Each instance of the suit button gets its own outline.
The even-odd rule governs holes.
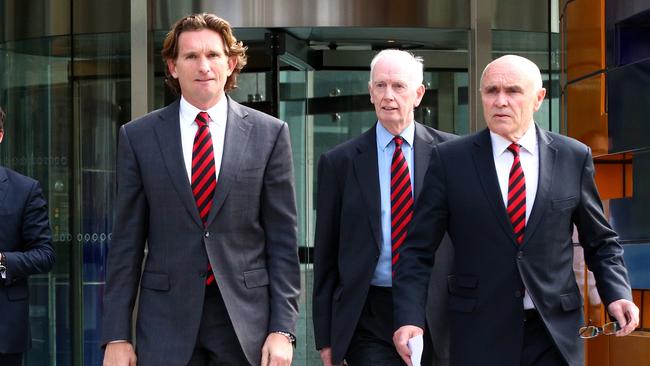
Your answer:
[[[515,298],[521,298],[522,296],[522,291],[520,290],[516,290],[514,294],[515,296]]]
[[[204,234],[205,238],[209,238],[210,234],[209,230],[208,232],[207,230]]]
[[[207,271],[205,270],[200,270],[198,271],[199,277],[204,278],[206,277],[207,273]]]
[[[522,252],[521,250],[517,252],[517,259],[520,260],[523,258],[523,250]]]

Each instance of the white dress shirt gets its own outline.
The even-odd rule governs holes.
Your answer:
[[[539,154],[537,142],[535,124],[532,122],[529,128],[517,143],[521,146],[520,153],[520,162],[524,173],[526,189],[526,214],[525,219],[527,223],[534,204],[537,190],[539,173]],[[509,174],[514,158],[513,154],[507,149],[512,142],[490,131],[495,166],[505,208],[507,205],[507,201]],[[533,309],[534,305],[526,290],[524,300],[524,309]]]
[[[204,111],[192,105],[181,96],[179,114],[179,118],[181,138],[183,154],[188,180],[191,184],[192,150],[196,133],[198,129],[195,119],[199,112]],[[223,152],[227,115],[227,98],[224,96],[218,103],[205,111],[210,115],[209,127],[212,139],[215,162],[215,175],[218,179]]]

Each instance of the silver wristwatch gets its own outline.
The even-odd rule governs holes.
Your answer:
[[[281,334],[282,335],[286,337],[288,337],[287,338],[291,344],[295,346],[296,342],[296,340],[295,336],[288,332],[280,331],[274,331],[273,333]]]

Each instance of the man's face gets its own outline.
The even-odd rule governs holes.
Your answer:
[[[372,80],[369,86],[370,99],[375,108],[376,114],[378,119],[387,130],[396,135],[402,132],[413,119],[413,112],[415,107],[418,106],[424,94],[425,90],[423,84],[415,85],[413,74],[404,63],[387,56],[380,59],[375,66],[373,71]]]
[[[191,104],[200,109],[207,109],[215,105],[224,94],[224,87],[227,79],[232,73],[236,64],[236,58],[226,56],[222,38],[217,32],[209,29],[202,29],[197,31],[185,31],[180,34],[178,40],[178,55],[176,59],[167,61],[167,66],[171,75],[178,79],[183,97]]]
[[[513,142],[518,141],[528,129],[533,120],[533,113],[539,109],[545,96],[545,88],[535,88],[534,79],[535,75],[531,75],[530,70],[521,66],[516,59],[506,59],[495,60],[485,72],[481,81],[481,94],[484,117],[488,127],[491,131]]]

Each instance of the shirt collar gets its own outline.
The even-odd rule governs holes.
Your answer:
[[[377,122],[376,133],[378,147],[385,151],[388,146],[395,136],[390,133],[381,123],[382,122]],[[415,129],[415,125],[413,121],[399,134],[411,148],[413,145]]]
[[[220,125],[225,123],[227,119],[227,105],[228,107],[227,97],[223,96],[217,104],[204,111],[209,114],[211,121]],[[196,117],[202,110],[189,103],[183,96],[181,96],[180,105],[180,115],[181,123],[189,125],[193,124]]]
[[[537,155],[537,143],[535,123],[533,121],[523,136],[517,142],[523,149],[532,155]],[[512,142],[497,134],[491,131],[490,132],[492,145],[494,156],[499,156],[505,152]]]

